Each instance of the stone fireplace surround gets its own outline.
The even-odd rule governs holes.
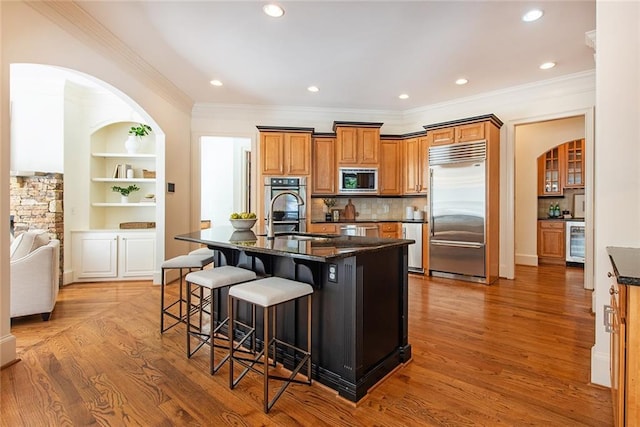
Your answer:
[[[18,173],[12,173],[10,179],[10,215],[13,215],[15,237],[28,230],[37,229],[47,230],[51,238],[60,239],[60,284],[62,285],[63,272],[64,236],[63,187],[63,175],[59,173],[40,172]]]

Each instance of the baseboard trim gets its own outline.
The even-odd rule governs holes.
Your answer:
[[[0,338],[0,366],[4,368],[6,366],[13,364],[17,360],[16,347],[16,338],[11,333]]]
[[[610,388],[611,387],[610,376],[610,353],[597,352],[594,345],[591,350],[591,383]]]
[[[516,254],[515,257],[515,263],[518,265],[537,266],[538,264],[538,259],[537,255],[520,254]]]

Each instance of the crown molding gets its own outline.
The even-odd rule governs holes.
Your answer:
[[[140,81],[164,99],[190,115],[194,104],[193,100],[156,69],[143,59],[134,51],[76,3],[72,1],[49,0],[51,1],[26,1],[25,3],[41,14],[84,43],[102,53],[129,71]]]

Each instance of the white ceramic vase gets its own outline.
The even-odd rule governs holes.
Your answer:
[[[121,195],[121,203],[129,203],[129,196],[127,196]]]
[[[142,145],[142,143],[141,138],[135,135],[129,135],[126,141],[125,142],[125,148],[128,154],[134,154],[138,153]]]

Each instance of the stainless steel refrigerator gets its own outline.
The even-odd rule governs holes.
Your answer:
[[[430,215],[429,270],[432,275],[459,278],[475,281],[483,281],[486,277],[486,181],[486,141],[464,144],[462,143],[430,147],[429,154],[430,176]]]

